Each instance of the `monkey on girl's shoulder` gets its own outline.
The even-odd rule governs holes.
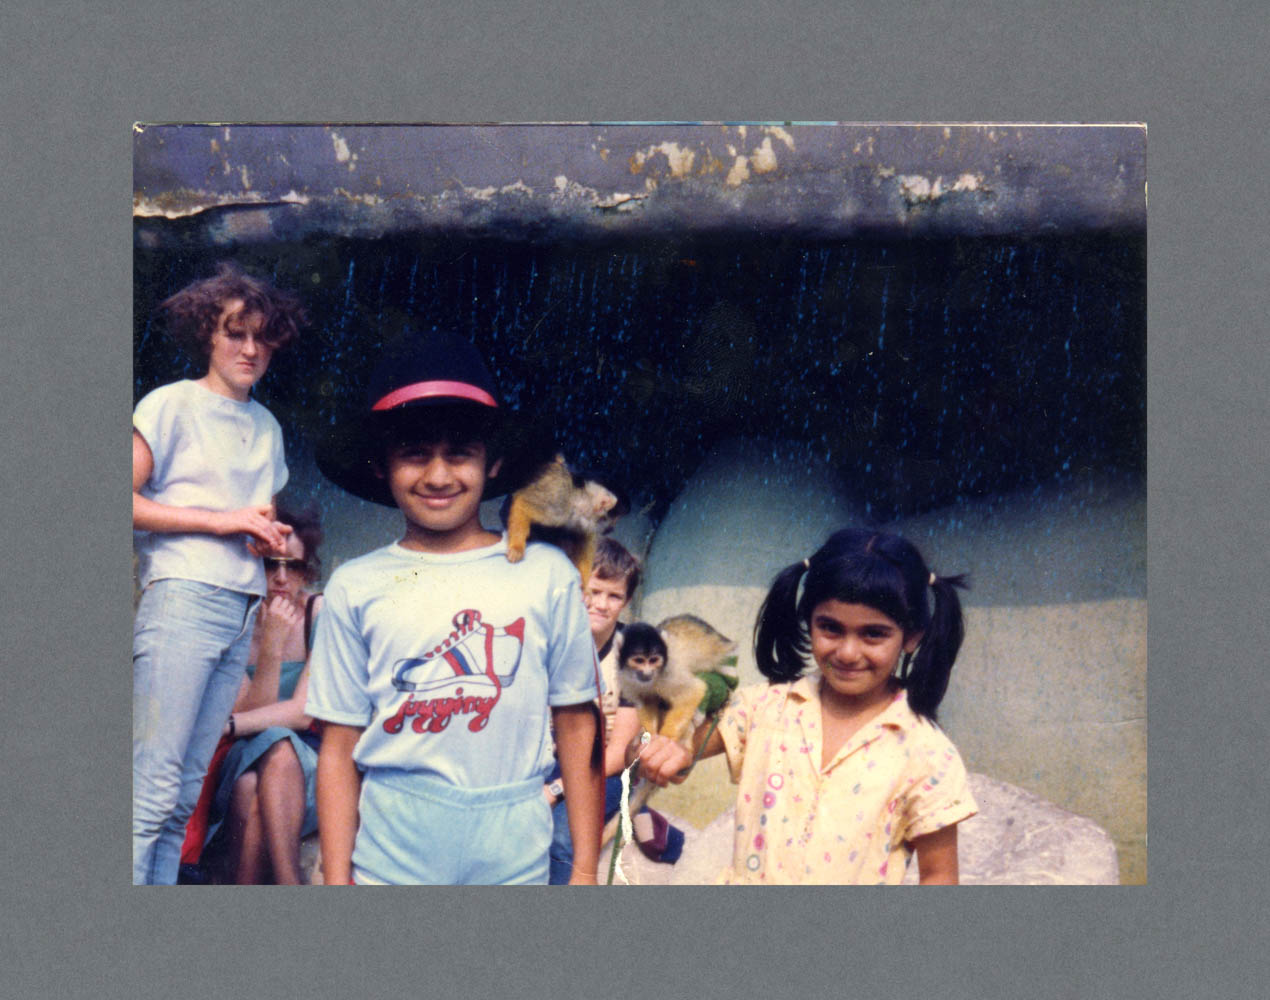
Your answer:
[[[618,658],[618,677],[622,697],[635,705],[641,726],[649,733],[663,735],[677,741],[682,740],[688,732],[695,713],[707,689],[705,682],[669,657],[665,635],[652,625],[636,621],[615,634],[614,640]]]

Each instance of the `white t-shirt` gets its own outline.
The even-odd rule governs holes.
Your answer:
[[[223,511],[268,504],[288,480],[280,425],[264,406],[252,399],[242,403],[214,392],[191,380],[182,380],[158,388],[145,396],[134,409],[133,426],[147,442],[153,458],[153,472],[140,494],[165,505]],[[134,533],[142,588],[157,579],[176,578],[204,582],[241,592],[264,595],[267,582],[260,559],[249,554],[246,535],[219,536],[203,533],[171,533],[138,531]]]
[[[505,536],[491,546],[450,554],[420,553],[394,543],[339,566],[327,584],[311,657],[306,713],[322,720],[365,728],[353,751],[359,767],[403,769],[468,788],[502,785],[544,775],[553,763],[549,707],[585,703],[599,696],[598,666],[577,571],[559,549],[540,543],[530,544],[521,563],[507,562]]]

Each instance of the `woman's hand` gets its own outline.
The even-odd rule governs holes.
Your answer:
[[[132,434],[133,452],[133,527],[137,530],[167,533],[196,533],[222,536],[245,533],[265,549],[252,551],[254,555],[275,554],[282,555],[285,551],[285,536],[291,533],[291,527],[275,521],[276,511],[273,504],[253,506],[230,511],[215,511],[197,507],[179,507],[160,503],[140,493],[153,474],[154,462],[149,446],[141,435],[134,429]]]
[[[640,775],[659,787],[663,787],[669,783],[682,783],[686,778],[686,771],[693,762],[693,754],[687,747],[665,736],[659,735],[653,737],[641,750],[638,756],[640,761]]]
[[[247,548],[251,555],[257,558],[286,555],[285,541],[281,549],[269,547],[250,538],[247,543]],[[290,525],[274,520],[273,525],[284,535],[291,533],[293,529]]]
[[[215,533],[221,536],[242,533],[250,535],[258,544],[252,547],[255,555],[280,554],[285,553],[285,536],[291,533],[292,527],[274,520],[274,510],[272,505],[262,505],[214,513]]]
[[[268,655],[280,659],[287,639],[303,619],[303,611],[285,596],[278,595],[268,600],[261,609],[259,622],[258,639],[260,656]]]

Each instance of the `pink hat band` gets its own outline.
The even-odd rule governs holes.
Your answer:
[[[430,380],[405,385],[386,394],[373,404],[372,411],[383,411],[420,399],[443,397],[465,399],[484,405],[497,408],[498,403],[490,393],[469,383],[444,380]]]

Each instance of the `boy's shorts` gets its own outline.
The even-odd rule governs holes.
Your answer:
[[[516,784],[479,788],[462,788],[406,771],[374,768],[364,775],[359,802],[359,825],[353,853],[353,880],[359,884],[427,884],[448,885],[547,884],[553,821],[540,776]]]

